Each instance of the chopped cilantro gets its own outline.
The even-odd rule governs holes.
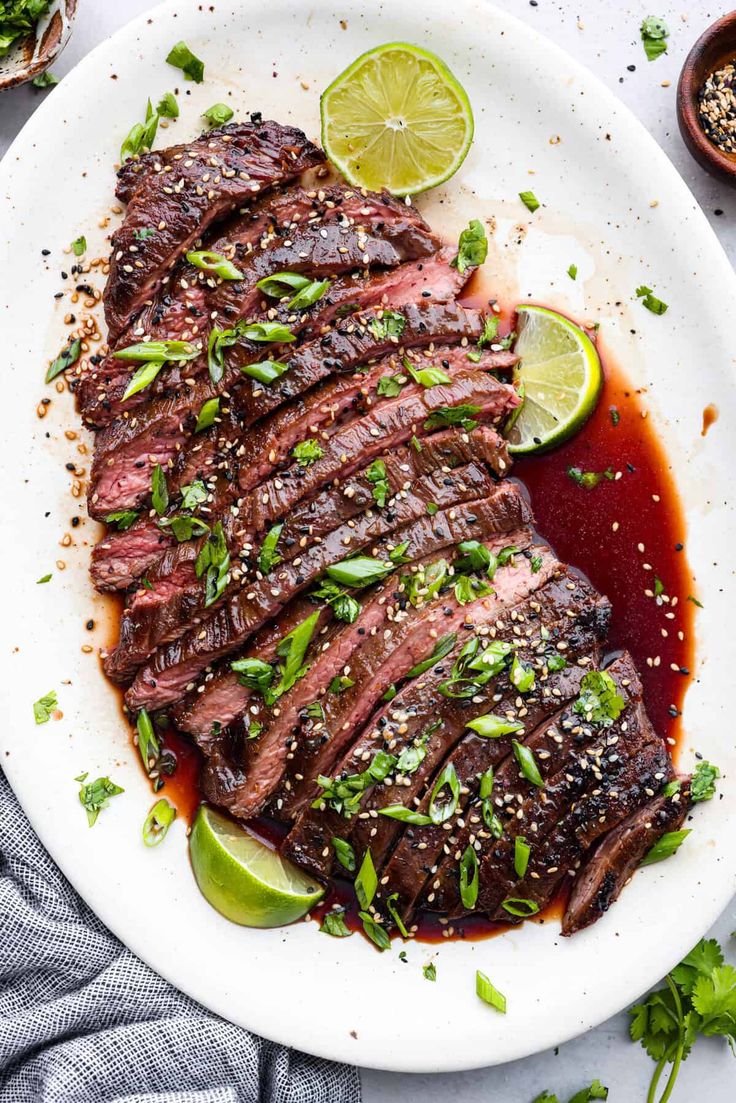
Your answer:
[[[33,703],[33,709],[35,721],[37,725],[47,723],[58,706],[57,695],[53,690]]]

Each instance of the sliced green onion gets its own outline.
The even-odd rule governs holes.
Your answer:
[[[141,709],[138,714],[136,721],[138,749],[144,767],[147,773],[152,769],[160,754],[160,743],[147,710]]]
[[[518,733],[524,731],[523,725],[517,722],[509,721],[495,714],[485,714],[466,723],[466,727],[470,728],[482,737],[496,739],[508,734]]]
[[[307,285],[297,292],[293,299],[288,303],[288,310],[295,311],[303,310],[313,305],[321,299],[329,288],[330,284],[330,280],[324,280],[320,281],[308,281]]]
[[[279,539],[284,526],[282,522],[271,527],[264,540],[259,553],[258,562],[259,569],[264,575],[269,573],[273,567],[277,565],[282,561],[282,557],[276,550]]]
[[[240,336],[248,340],[259,343],[273,342],[284,343],[293,343],[297,338],[288,326],[275,322],[258,322],[245,324],[240,331]]]
[[[514,754],[522,774],[530,783],[540,788],[544,788],[544,782],[542,778],[533,753],[531,749],[515,740],[512,742]]]
[[[44,382],[49,383],[68,368],[72,366],[79,358],[81,350],[81,339],[75,338],[56,358],[48,367]]]
[[[223,103],[217,103],[202,113],[202,117],[208,122],[210,126],[221,126],[230,121],[233,117],[234,113],[231,107]]]
[[[299,273],[288,271],[274,273],[257,281],[256,286],[268,297],[280,300],[304,289],[312,282],[309,278]]]
[[[406,678],[414,678],[420,675],[432,667],[449,653],[454,647],[457,641],[457,635],[454,633],[449,633],[436,642],[436,643],[429,657],[413,667],[407,673]]]
[[[509,897],[502,902],[503,909],[513,916],[524,918],[531,917],[539,912],[539,905],[535,902],[529,899]]]
[[[366,934],[382,952],[390,948],[390,939],[384,928],[366,911],[362,910],[359,914],[364,930]]]
[[[675,854],[687,836],[691,833],[689,828],[684,830],[669,832],[662,835],[660,839],[655,843],[642,860],[640,865],[644,866],[657,863]]]
[[[148,387],[156,378],[164,366],[165,361],[152,361],[152,362],[141,365],[135,372],[131,378],[123,396],[124,401]]]
[[[346,840],[337,837],[333,837],[332,843],[337,859],[342,866],[350,872],[354,872],[356,868],[356,857],[354,849]]]
[[[486,975],[479,970],[476,970],[476,993],[479,998],[501,1013],[505,1015],[507,1007],[506,997],[500,991],[495,988]]]
[[[154,805],[149,812],[144,823],[142,832],[145,845],[151,847],[159,845],[166,835],[177,814],[176,808],[165,798],[161,798]]]
[[[474,909],[478,898],[479,886],[479,866],[476,851],[471,843],[466,848],[460,860],[459,880],[461,900],[464,906],[470,910]]]
[[[169,495],[167,482],[165,473],[160,464],[156,464],[152,472],[152,494],[151,499],[153,508],[160,517],[166,510],[169,503]]]
[[[530,857],[531,849],[524,836],[516,836],[514,843],[514,866],[516,874],[519,878],[523,878],[526,873]]]
[[[525,693],[529,692],[534,688],[535,682],[535,676],[533,668],[523,663],[519,660],[518,655],[514,655],[509,677],[511,682],[520,693]]]
[[[377,810],[380,814],[399,821],[417,826],[425,826],[433,822],[431,817],[423,813],[418,812],[399,804],[393,804]]]
[[[457,809],[460,795],[460,784],[454,764],[450,761],[441,772],[432,791],[429,806],[429,814],[433,823],[439,825],[450,819]],[[444,788],[447,787],[448,793],[443,795]]]
[[[227,281],[243,279],[243,274],[228,258],[221,254],[211,250],[187,251],[186,256],[187,261],[199,269],[215,273],[221,279]]]
[[[195,434],[203,431],[209,428],[214,424],[219,412],[220,399],[218,397],[207,400],[203,403],[199,412],[195,428]]]
[[[365,853],[360,869],[355,880],[355,889],[359,904],[364,911],[368,909],[374,898],[378,883],[377,876],[369,847]]]
[[[257,364],[242,365],[240,368],[241,373],[250,377],[263,384],[270,384],[283,375],[289,370],[289,365],[282,362],[270,361],[264,361]]]
[[[357,556],[351,559],[347,559],[328,567],[326,572],[330,578],[343,585],[355,587],[363,587],[368,586],[384,578],[394,570],[394,564],[383,562],[372,557],[362,556]]]
[[[136,343],[114,352],[113,357],[120,360],[149,362],[162,364],[168,361],[188,361],[193,359],[199,354],[199,350],[190,342],[174,340]]]
[[[532,191],[525,191],[520,193],[519,192],[519,197],[530,212],[534,212],[539,208],[540,204],[538,200]]]

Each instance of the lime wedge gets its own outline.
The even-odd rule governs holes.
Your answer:
[[[352,185],[377,190],[384,188],[397,195],[413,195],[443,182],[456,172],[470,148],[474,129],[473,116],[467,94],[445,64],[431,52],[405,43],[388,43],[363,54],[331,83],[321,97],[322,143],[331,161]]]
[[[324,896],[324,890],[305,874],[240,826],[207,805],[200,805],[190,835],[190,856],[195,877],[200,890],[211,905],[232,922],[251,927],[268,928],[286,925],[303,917]]]
[[[594,344],[583,330],[564,316],[543,307],[524,305],[518,308],[518,335],[514,350],[521,359],[515,370],[515,378],[524,396],[523,405],[511,416],[505,431],[510,453],[527,454],[552,448],[575,434],[592,414],[597,404],[603,381],[602,367]]]

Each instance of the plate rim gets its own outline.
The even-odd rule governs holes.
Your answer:
[[[631,110],[590,70],[564,49],[516,16],[487,2],[485,6],[501,25],[505,24],[537,45],[543,44],[553,61],[560,63],[611,112],[624,120],[628,129],[635,128],[651,153],[655,170],[658,164],[666,175],[668,188],[678,190],[681,200],[691,200],[696,221],[700,224],[701,240],[710,252],[709,260],[720,269],[718,273],[736,292],[736,276],[714,231],[686,183],[668,156]],[[135,17],[95,47],[79,61],[55,92],[56,102],[50,97],[41,103],[14,140],[0,163],[0,188],[6,184],[11,164],[64,103],[59,93],[70,99],[81,86],[84,78],[100,79],[96,69],[101,58],[143,29],[153,14],[159,17],[182,7],[182,0],[165,0],[160,5]],[[631,1002],[615,996],[597,1008],[590,1022],[579,1023],[560,1033],[555,1032],[531,1044],[523,1043],[498,1058],[478,1055],[473,1061],[444,1054],[439,1059],[434,1054],[430,1063],[409,1059],[386,1064],[362,1052],[358,1056],[362,1066],[390,1071],[432,1072],[465,1070],[518,1059],[557,1043],[561,1044],[602,1022]],[[113,934],[147,964],[176,987],[219,1015],[229,1019],[227,1008],[219,1005],[216,996],[204,996],[189,986],[182,988],[170,971],[153,962],[142,933],[119,932],[114,914],[114,901],[92,900],[77,889],[73,866],[55,844],[49,825],[38,826],[27,812],[32,825],[48,852],[75,889]],[[317,1034],[308,1044],[301,1038],[295,1044],[320,1057],[352,1063],[356,1058],[346,1040],[336,1038],[317,1043]],[[710,909],[708,925],[718,917],[731,899],[735,886],[725,877]],[[681,933],[679,939],[671,939],[673,965],[691,946],[692,935]],[[256,0],[230,0],[234,7],[257,10]],[[270,1030],[269,1037],[286,1045],[295,1045],[293,1038]],[[13,765],[4,764],[6,775],[13,789]],[[641,986],[643,991],[661,978],[659,973]],[[259,1032],[259,1026],[240,1023],[247,1029]],[[15,792],[22,807],[26,810],[21,796]],[[184,0],[189,5],[195,6],[195,0]]]

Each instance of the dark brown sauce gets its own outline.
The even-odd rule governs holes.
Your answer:
[[[606,380],[596,412],[576,437],[551,453],[517,461],[512,474],[527,488],[539,531],[561,559],[582,571],[612,602],[613,616],[609,642],[611,650],[629,648],[636,661],[643,680],[646,705],[653,724],[675,754],[680,733],[679,719],[693,661],[693,603],[687,600],[694,588],[684,548],[685,524],[670,466],[647,413],[643,394],[633,390],[598,340]],[[201,798],[198,779],[203,756],[186,738],[173,731],[166,734],[166,744],[177,756],[177,769],[162,791],[190,823]],[[440,943],[448,938],[477,940],[501,933],[510,925],[472,916],[448,925],[432,914],[421,915],[415,937],[422,942]],[[345,921],[352,931],[362,929],[351,881],[336,879],[311,917],[319,920],[334,906],[345,908]],[[286,827],[261,816],[247,826],[269,845],[278,849]],[[585,471],[621,471],[620,479],[603,479],[591,491],[580,487],[567,473],[570,466]],[[567,885],[534,922],[560,919],[569,889]],[[489,300],[472,291],[461,299],[465,306],[488,307]],[[654,598],[655,578],[661,580],[665,600],[658,604]],[[501,313],[501,334],[509,331],[513,317]],[[714,406],[704,410],[704,433],[708,411],[711,425],[718,415]]]

